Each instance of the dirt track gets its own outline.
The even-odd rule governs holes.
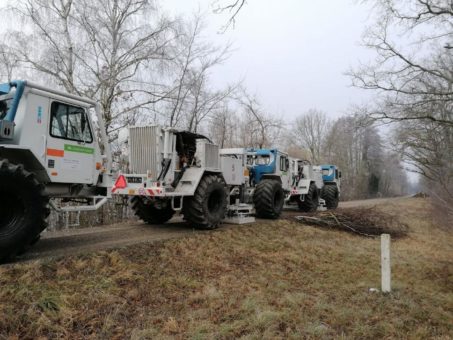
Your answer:
[[[93,251],[125,246],[145,242],[154,242],[174,238],[182,237],[197,233],[211,232],[192,229],[188,224],[184,223],[180,217],[175,217],[169,223],[159,226],[150,226],[138,221],[133,221],[129,223],[123,223],[114,225],[54,232],[44,232],[39,242],[28,252],[15,261],[23,261],[76,254],[81,254]],[[352,207],[374,205],[386,203],[405,198],[388,198],[384,199],[374,199],[355,201],[341,202],[340,207],[347,208]],[[240,226],[234,225],[223,225],[220,230],[227,228],[240,228]],[[294,215],[298,210],[293,211],[286,211],[284,215]],[[260,223],[273,223],[269,220],[259,220]]]

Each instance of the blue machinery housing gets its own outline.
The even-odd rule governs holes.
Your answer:
[[[267,174],[274,174],[276,169],[277,149],[249,149],[248,151],[254,152],[256,159],[263,158],[268,158],[270,163],[264,164],[259,164],[255,163],[250,171],[252,180],[257,184],[261,181],[263,176]],[[338,169],[335,165],[321,165],[322,174],[322,178],[324,183],[330,183],[337,182],[341,175]]]
[[[0,95],[5,95],[10,93],[12,89],[13,88],[17,88],[16,89],[11,106],[8,111],[4,119],[4,120],[12,122],[14,121],[19,104],[20,100],[22,96],[26,85],[26,81],[11,81],[13,82],[0,84]]]
[[[321,165],[323,182],[334,182],[340,177],[339,172],[336,166],[334,165]]]
[[[262,177],[267,174],[274,174],[276,169],[276,161],[277,149],[250,149],[249,151],[255,152],[256,159],[260,158],[269,157],[269,164],[256,164],[252,167],[251,171],[251,176],[254,182],[257,184],[261,181]]]

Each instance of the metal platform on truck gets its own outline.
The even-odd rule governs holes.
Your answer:
[[[223,222],[229,224],[247,224],[256,222],[254,215],[254,209],[252,205],[243,203],[231,205],[227,206],[227,215]]]
[[[286,200],[283,207],[284,210],[288,210],[299,211],[297,204],[288,204],[288,203]],[[320,198],[319,201],[318,208],[317,206],[317,211],[326,211],[327,209],[325,200]]]

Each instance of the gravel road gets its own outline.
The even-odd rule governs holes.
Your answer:
[[[202,231],[193,229],[178,216],[176,216],[168,223],[158,226],[150,226],[138,221],[134,221],[106,226],[53,232],[44,232],[40,241],[25,254],[17,258],[17,261],[26,261],[51,257],[61,257],[66,255],[81,254],[101,250],[131,245],[144,242],[154,242],[173,238],[177,238],[199,233],[213,232],[211,231]],[[341,202],[340,207],[345,208],[363,206],[369,206],[391,202],[405,198],[399,198],[372,199],[366,200]],[[240,226],[224,224],[220,230],[227,228],[240,228]],[[295,215],[296,210],[285,211],[284,215],[291,216]],[[259,223],[272,223],[272,220],[258,220]]]

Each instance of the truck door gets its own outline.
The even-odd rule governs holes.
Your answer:
[[[90,184],[94,182],[93,177],[95,166],[95,147],[93,134],[88,118],[87,111],[84,107],[80,107],[56,101],[53,101],[50,109],[49,132],[47,139],[47,146],[46,159],[49,176],[52,182]]]
[[[284,190],[290,190],[291,182],[291,172],[289,168],[289,160],[287,156],[285,155],[280,155],[279,169],[282,182],[282,186]]]

